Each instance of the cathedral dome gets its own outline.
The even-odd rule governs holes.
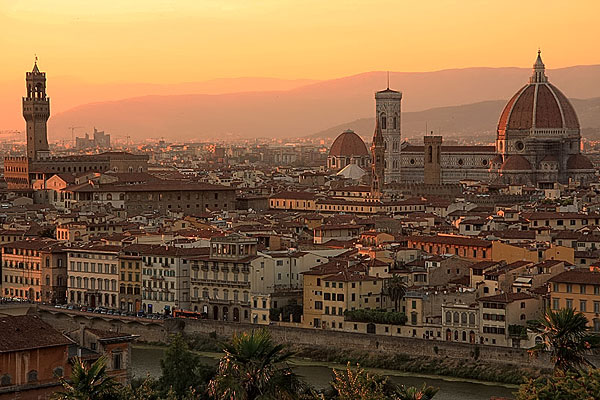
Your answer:
[[[573,154],[568,158],[567,163],[567,170],[593,170],[594,166],[590,160],[585,156],[581,154]]]
[[[352,130],[348,129],[340,134],[335,140],[332,145],[329,153],[329,157],[345,157],[368,156],[369,154],[366,146],[363,140]]]
[[[524,157],[520,155],[510,155],[504,162],[501,167],[501,171],[531,171],[531,165],[529,161]]]
[[[536,129],[579,129],[580,127],[577,115],[572,105],[568,99],[560,90],[550,83],[545,75],[545,68],[539,51],[538,56],[533,68],[533,73],[528,84],[521,88],[507,103],[500,117],[498,125],[498,133],[503,134],[509,131],[516,131]]]

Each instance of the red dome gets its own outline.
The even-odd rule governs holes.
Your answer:
[[[573,129],[579,129],[579,123],[575,110],[565,95],[553,85],[548,83],[533,83],[525,86],[514,95],[505,107],[501,115],[498,126],[498,131],[517,130],[528,130],[534,127],[542,129],[560,129],[564,128]]]
[[[529,161],[524,157],[520,155],[510,155],[504,162],[501,167],[501,171],[531,171],[531,165]]]
[[[507,131],[513,130],[548,129],[580,129],[579,122],[575,110],[565,95],[557,88],[548,82],[545,72],[545,67],[541,59],[540,51],[533,67],[533,73],[528,84],[521,88],[507,103],[500,117],[498,125],[498,133],[503,134]]]
[[[594,166],[590,160],[585,156],[581,154],[575,154],[571,155],[567,161],[567,170],[593,170]]]
[[[368,156],[369,154],[366,146],[363,140],[352,130],[346,130],[336,138],[331,147],[329,155],[337,157],[340,156],[350,157],[361,156]]]

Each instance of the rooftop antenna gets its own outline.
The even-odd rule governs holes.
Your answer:
[[[389,76],[390,78],[389,69],[387,72],[387,89],[389,90],[390,85],[389,84]]]

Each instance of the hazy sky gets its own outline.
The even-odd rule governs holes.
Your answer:
[[[227,77],[256,76],[291,78],[327,79],[373,70],[420,71],[477,66],[531,66],[538,46],[542,48],[545,63],[552,68],[581,64],[600,64],[600,52],[598,48],[600,4],[598,0],[553,1],[413,0],[157,0],[0,0],[0,47],[2,54],[0,65],[0,81],[22,81],[24,69],[30,69],[36,52],[42,68],[53,75],[88,81],[173,83]]]

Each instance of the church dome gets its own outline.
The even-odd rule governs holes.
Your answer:
[[[531,165],[529,161],[524,157],[520,155],[510,155],[504,162],[501,167],[501,171],[531,171]]]
[[[593,170],[594,166],[590,160],[585,156],[581,154],[573,154],[568,158],[567,163],[567,170]]]
[[[345,157],[368,156],[369,154],[366,146],[363,140],[352,130],[348,129],[340,134],[335,140],[332,145],[329,154],[330,157]]]
[[[545,67],[541,59],[540,51],[533,67],[533,73],[528,84],[521,88],[507,103],[500,117],[498,125],[498,134],[513,130],[517,131],[535,129],[579,129],[580,127],[577,115],[572,105],[568,99],[560,90],[550,83],[545,75]]]

